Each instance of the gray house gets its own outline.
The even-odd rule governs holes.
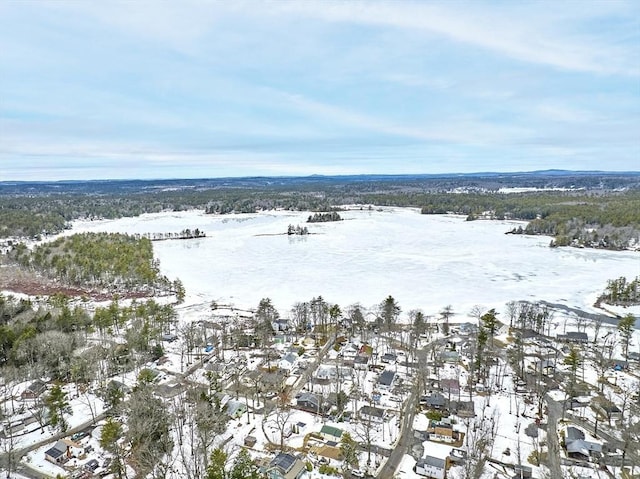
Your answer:
[[[379,387],[383,388],[390,389],[392,385],[395,378],[396,374],[394,371],[390,370],[385,370],[380,376],[378,382]]]

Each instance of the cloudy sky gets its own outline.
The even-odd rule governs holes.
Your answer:
[[[597,170],[640,170],[640,1],[432,1],[226,1],[29,1],[7,0],[0,2],[0,180],[216,177],[222,176],[515,171],[555,168]]]

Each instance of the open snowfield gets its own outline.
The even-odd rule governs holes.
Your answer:
[[[186,287],[187,299],[184,308],[208,305],[211,300],[253,309],[263,297],[269,297],[282,312],[288,311],[295,302],[321,295],[329,302],[345,306],[358,302],[365,307],[377,305],[389,294],[394,296],[405,312],[417,307],[432,315],[450,303],[456,312],[465,314],[476,304],[497,308],[512,300],[546,300],[590,311],[595,297],[605,288],[607,280],[622,276],[635,277],[640,273],[640,258],[637,253],[568,248],[549,249],[550,238],[503,234],[522,222],[504,221],[467,221],[461,216],[422,215],[414,208],[385,208],[381,210],[340,212],[345,221],[308,224],[309,236],[285,236],[288,224],[303,225],[310,213],[284,211],[216,216],[197,211],[153,214],[107,221],[76,221],[66,234],[85,231],[136,233],[175,232],[198,228],[207,234],[207,238],[153,242],[163,272],[171,279],[180,278]]]

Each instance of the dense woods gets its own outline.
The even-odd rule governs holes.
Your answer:
[[[68,284],[106,288],[116,291],[134,291],[153,292],[157,290],[168,289],[170,285],[169,281],[159,273],[159,266],[153,255],[151,241],[146,238],[136,238],[128,235],[116,233],[84,233],[61,237],[51,242],[39,244],[30,251],[21,243],[14,246],[10,252],[10,257],[26,268],[32,268],[50,277]]]

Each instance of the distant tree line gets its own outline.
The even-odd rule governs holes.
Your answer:
[[[406,177],[337,178],[262,179],[240,179],[236,182],[216,180],[184,180],[185,186],[164,189],[142,182],[109,182],[84,185],[59,185],[55,188],[39,185],[40,189],[11,187],[0,190],[0,237],[34,237],[61,232],[73,219],[109,219],[157,212],[202,209],[210,214],[253,213],[266,210],[316,211],[318,220],[336,219],[335,209],[345,204],[410,207],[418,207],[424,215],[452,213],[464,215],[470,220],[482,218],[526,220],[530,223],[521,231],[525,234],[549,235],[555,237],[555,245],[576,244],[614,249],[640,243],[640,191],[637,177],[611,176],[568,176],[562,177],[550,174],[521,179],[490,177],[434,178]],[[567,185],[585,185],[595,189],[571,189],[560,191],[542,191],[504,194],[490,188],[519,185],[537,187]],[[187,187],[188,182],[195,182],[196,188]],[[621,185],[632,185],[624,189],[615,189]],[[464,185],[462,194],[456,189]]]

